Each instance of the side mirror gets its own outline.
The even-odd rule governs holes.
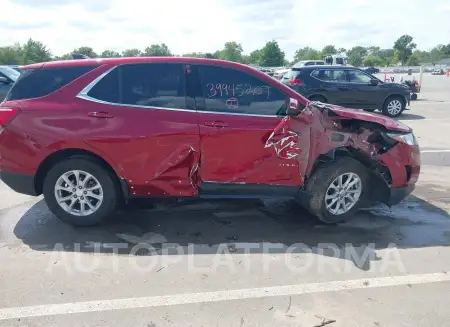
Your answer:
[[[373,80],[370,80],[370,85],[375,86],[377,86],[379,83],[379,81],[375,79],[371,79]]]
[[[288,98],[288,104],[286,112],[287,117],[288,116],[298,116],[301,112],[298,100],[293,98]]]
[[[9,82],[5,77],[1,76],[0,77],[0,84],[9,84]]]

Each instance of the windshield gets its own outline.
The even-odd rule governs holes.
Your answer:
[[[0,66],[0,72],[7,76],[9,78],[13,81],[16,82],[20,75],[20,73],[14,69],[10,67],[4,66]]]

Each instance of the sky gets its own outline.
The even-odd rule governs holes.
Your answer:
[[[143,49],[152,44],[166,43],[174,54],[194,52],[213,52],[222,48],[226,41],[236,41],[241,43],[246,54],[262,46],[268,41],[277,40],[289,60],[297,49],[306,46],[322,49],[326,44],[333,44],[339,47],[350,48],[356,45],[367,46],[373,45],[390,48],[399,36],[406,34],[413,36],[420,49],[429,49],[438,44],[450,44],[450,0],[243,0],[41,0],[0,0],[0,5],[3,13],[0,17],[0,46],[11,45],[17,42],[24,43],[29,37],[47,44],[53,55],[61,55],[81,46],[91,46],[97,53],[107,49],[121,51],[131,48]]]

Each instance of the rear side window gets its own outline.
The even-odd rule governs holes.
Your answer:
[[[296,70],[290,70],[283,76],[283,80],[294,80],[301,75],[301,72]]]
[[[150,107],[156,107],[180,109],[186,109],[186,86],[184,72],[182,64],[162,64],[151,63],[147,64],[133,64],[120,66],[114,69],[101,79],[87,94],[91,98],[111,103]]]
[[[121,92],[122,98],[120,103],[133,105],[181,109],[186,109],[185,90],[185,78],[182,64],[134,64],[130,65],[125,65],[120,67],[121,83],[122,87]]]
[[[111,103],[120,103],[119,94],[119,72],[118,74],[119,69],[116,68],[110,72],[105,76],[97,83],[95,85],[87,94],[89,96],[98,100],[99,100]]]
[[[202,85],[203,92],[205,99],[205,110],[215,112],[258,115],[279,115],[284,116],[286,111],[286,95],[281,91],[275,87],[256,77],[245,72],[223,67],[222,66],[199,66],[199,73]]]
[[[5,100],[18,100],[42,97],[46,96],[68,84],[97,67],[97,65],[89,66],[74,66],[41,68],[24,70],[7,96]]]

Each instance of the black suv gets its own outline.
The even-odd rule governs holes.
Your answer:
[[[317,101],[339,105],[346,107],[362,109],[369,111],[381,110],[387,116],[394,117],[399,116],[410,102],[410,89],[405,85],[393,83],[385,83],[374,76],[367,73],[360,69],[346,66],[304,66],[306,67],[293,68],[282,77],[281,81],[309,99],[313,101]]]

